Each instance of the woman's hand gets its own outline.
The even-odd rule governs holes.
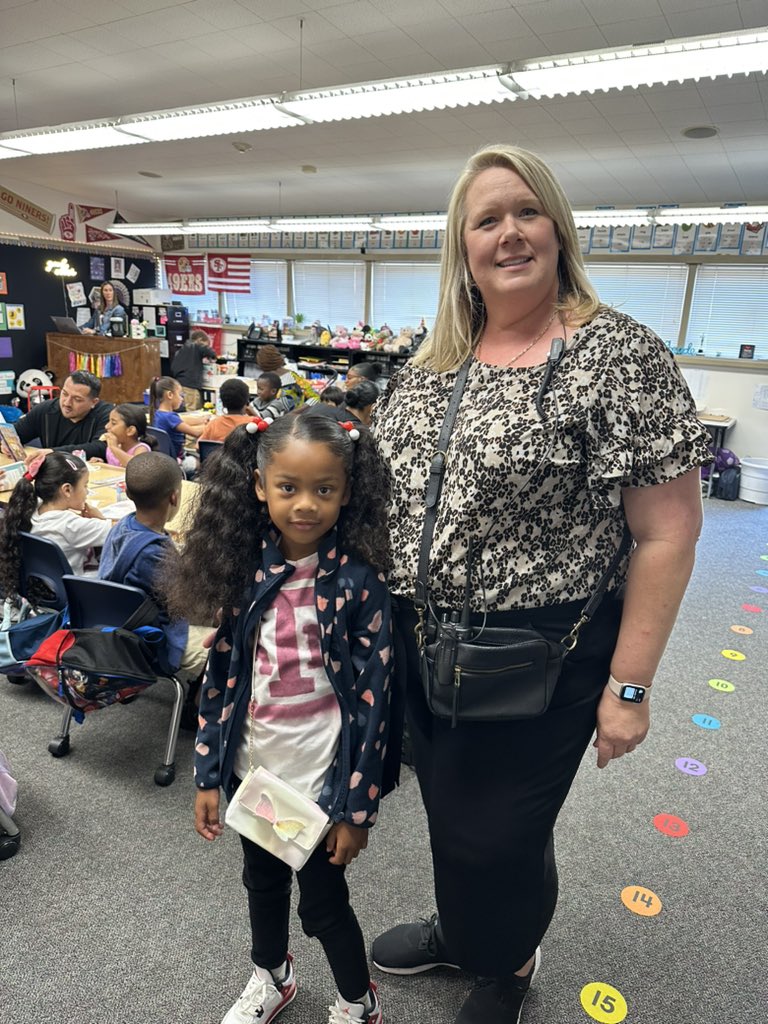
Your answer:
[[[209,841],[213,841],[222,834],[223,828],[219,819],[219,809],[220,793],[219,788],[207,790],[197,790],[195,804],[195,828],[199,835]]]
[[[92,335],[96,333],[94,329],[90,328],[83,328],[82,331],[83,334]]]
[[[597,750],[597,768],[604,768],[611,760],[632,752],[645,738],[649,729],[649,694],[643,704],[633,704],[622,701],[606,686],[597,710],[597,735],[593,745]]]
[[[336,865],[349,865],[368,844],[368,836],[369,830],[350,825],[345,822],[339,822],[332,826],[326,838],[326,851],[333,854],[329,859],[330,863]]]

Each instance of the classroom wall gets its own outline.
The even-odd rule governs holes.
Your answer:
[[[726,445],[741,458],[748,457],[768,458],[768,409],[754,407],[756,392],[768,398],[768,367],[761,371],[737,370],[709,365],[702,366],[700,361],[692,361],[681,367],[695,399],[706,403],[710,410],[721,409],[737,418],[737,423],[727,434]]]

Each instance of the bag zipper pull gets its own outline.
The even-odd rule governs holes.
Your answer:
[[[452,700],[451,728],[455,728],[457,723],[458,708],[461,685],[461,667],[457,664],[454,669],[454,680]]]

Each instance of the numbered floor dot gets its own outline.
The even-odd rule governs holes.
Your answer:
[[[737,634],[747,636],[753,634],[753,629],[749,627],[743,625],[739,625],[735,624],[730,627],[731,631]]]
[[[743,611],[751,613],[760,613],[764,610],[759,606],[744,603],[741,607]],[[768,572],[765,574],[768,575]]]
[[[768,576],[768,570],[764,569],[759,569],[755,572],[759,575],[764,576]]]
[[[707,714],[700,713],[692,715],[692,721],[699,727],[710,730],[718,730],[721,726],[721,722],[716,718]]]
[[[736,650],[730,649],[725,649],[721,651],[722,656],[730,660],[735,661],[742,661],[746,660],[746,656],[741,652]]]
[[[684,837],[690,832],[689,827],[687,823],[677,816],[666,813],[659,813],[653,819],[653,823],[657,830],[668,836],[677,837]]]
[[[754,592],[764,594],[768,593],[768,587],[760,586],[751,586],[750,589]]]
[[[768,555],[764,554],[762,555],[760,555],[760,559],[766,561],[768,561]]]
[[[701,777],[707,773],[707,768],[703,763],[693,758],[685,757],[676,758],[675,765],[682,773]]]
[[[641,916],[649,917],[658,915],[662,908],[662,900],[651,890],[641,886],[631,885],[624,888],[621,892],[621,900],[625,907],[632,912]]]
[[[711,679],[707,682],[709,686],[718,691],[724,693],[732,693],[735,689],[734,684],[729,681],[722,679]]]
[[[626,1000],[618,990],[609,984],[601,982],[593,982],[584,986],[580,994],[581,1005],[584,1010],[591,1018],[604,1024],[618,1024],[625,1019],[628,1011]]]

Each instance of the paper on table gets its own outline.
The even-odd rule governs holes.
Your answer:
[[[81,307],[76,309],[76,314],[75,321],[78,326],[83,326],[90,318],[90,309]]]
[[[116,520],[136,511],[136,505],[129,499],[125,499],[99,509],[106,518]]]

